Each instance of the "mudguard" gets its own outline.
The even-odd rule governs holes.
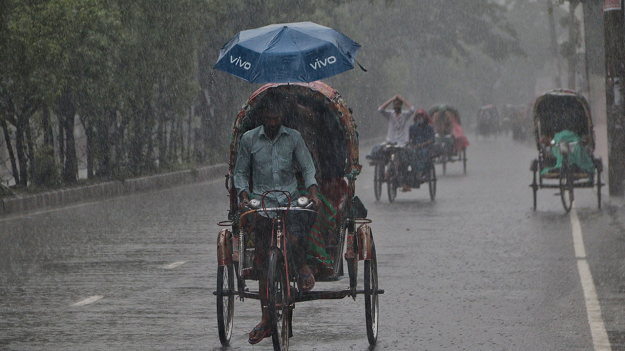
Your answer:
[[[221,266],[228,265],[232,264],[231,236],[231,231],[228,229],[221,229],[218,235],[217,242],[217,253],[218,265]]]
[[[363,224],[358,227],[357,231],[358,243],[358,250],[359,260],[369,260],[371,257],[371,248],[373,241],[372,232],[370,226]]]

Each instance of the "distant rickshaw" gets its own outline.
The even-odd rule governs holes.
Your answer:
[[[595,148],[595,139],[593,125],[589,105],[586,99],[581,95],[573,91],[559,89],[547,92],[536,100],[533,108],[536,143],[539,154],[537,159],[532,160],[530,169],[533,173],[533,180],[530,186],[533,192],[533,210],[537,208],[537,189],[548,188],[560,189],[558,194],[567,213],[571,210],[574,199],[574,188],[597,188],[598,207],[601,208],[601,173],[603,169],[602,158],[592,156]]]
[[[534,123],[532,116],[533,107],[533,103],[529,103],[528,105],[514,105],[511,110],[510,117],[510,128],[512,135],[513,140],[520,141],[524,141],[532,131]]]
[[[477,124],[476,127],[476,138],[480,136],[486,138],[494,135],[495,139],[500,132],[500,117],[498,109],[495,105],[490,104],[481,107],[478,109],[476,119]]]
[[[463,171],[466,175],[467,161],[466,150],[469,144],[467,139],[461,126],[461,120],[457,109],[448,105],[437,105],[432,108],[428,112],[433,121],[434,128],[436,135],[436,141],[431,150],[436,159],[436,164],[442,164],[443,175],[446,174],[446,167],[447,163],[459,162],[463,162]]]

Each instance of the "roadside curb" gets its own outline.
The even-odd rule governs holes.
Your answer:
[[[211,180],[224,175],[228,172],[228,165],[224,163],[200,168],[118,181],[113,181],[81,187],[53,191],[32,195],[0,199],[0,216],[5,215],[45,208],[61,206],[84,201],[108,198],[170,187],[174,186]]]

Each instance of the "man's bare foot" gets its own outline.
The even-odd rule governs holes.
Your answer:
[[[299,270],[299,278],[298,283],[299,287],[303,292],[307,292],[313,289],[315,282],[314,276],[312,272],[309,267],[306,265]]]

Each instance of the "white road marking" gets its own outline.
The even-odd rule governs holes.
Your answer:
[[[104,298],[104,296],[100,295],[96,295],[75,303],[71,305],[74,306],[82,306],[90,304]]]
[[[595,351],[611,351],[611,346],[603,320],[601,310],[590,268],[586,258],[586,254],[580,222],[575,208],[573,207],[570,213],[570,219],[572,228],[575,254],[577,261],[577,265],[584,294],[588,320]]]
[[[161,268],[165,269],[173,269],[178,267],[186,263],[187,262],[181,261],[177,261],[179,262],[176,262],[166,265]]]

